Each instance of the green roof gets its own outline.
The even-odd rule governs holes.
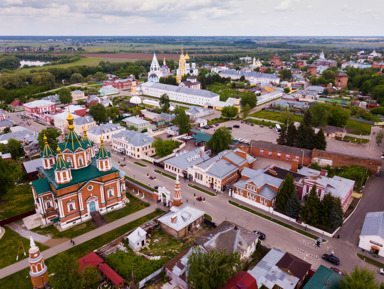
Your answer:
[[[52,191],[48,181],[46,178],[41,178],[43,179],[39,179],[32,182],[32,186],[33,186],[35,190],[37,195],[39,195],[43,193],[50,192]]]
[[[96,158],[99,159],[103,159],[110,158],[110,156],[111,156],[109,152],[108,153],[104,145],[100,145],[102,146],[100,148],[98,154],[96,154]]]
[[[63,151],[67,149],[68,149],[72,152],[74,152],[79,148],[85,149],[89,146],[91,145],[89,140],[88,139],[84,140],[82,140],[80,136],[75,132],[74,131],[70,131],[66,137],[65,140],[65,142],[61,143],[58,144],[62,152]]]
[[[52,149],[47,143],[44,147],[42,154],[41,152],[41,157],[51,157],[55,155],[55,153]]]
[[[306,289],[337,289],[341,288],[339,284],[340,283],[340,279],[344,278],[343,276],[333,271],[322,265],[317,269],[315,273],[309,280],[303,288]]]
[[[96,162],[96,158],[92,158],[92,163],[88,166],[84,168],[76,170],[71,170],[72,177],[72,181],[68,183],[64,184],[56,184],[55,179],[54,168],[49,170],[45,170],[41,167],[37,168],[44,176],[53,187],[57,190],[77,184],[79,184],[110,174],[115,172],[119,172],[119,170],[112,167],[111,171],[102,172],[97,169]],[[33,181],[32,183],[33,187],[36,181]]]
[[[213,136],[200,132],[198,132],[194,137],[196,141],[196,142],[200,143],[201,142],[208,142],[211,138]]]
[[[55,169],[56,169],[60,170],[69,168],[70,166],[64,159],[62,155],[60,154],[58,158],[57,159],[56,164],[52,167]]]

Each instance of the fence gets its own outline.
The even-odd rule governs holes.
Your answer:
[[[360,122],[369,124],[374,125],[375,125],[375,122],[374,121],[370,121],[363,119],[358,118],[350,117],[350,120],[352,120]]]
[[[139,282],[139,288],[143,288],[146,282],[147,282],[153,278],[157,276],[162,272],[163,268],[163,267],[161,268],[148,276]]]
[[[21,219],[27,217],[36,213],[35,209],[30,211],[26,212],[22,214],[17,215],[7,219],[3,220],[0,221],[0,226],[3,226],[7,224],[12,223]]]

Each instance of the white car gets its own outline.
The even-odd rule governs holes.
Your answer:
[[[384,275],[384,268],[380,268],[379,271],[380,274]]]

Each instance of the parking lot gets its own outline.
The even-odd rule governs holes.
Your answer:
[[[271,129],[268,127],[260,127],[260,125],[256,125],[252,126],[249,124],[242,123],[237,120],[233,120],[224,123],[220,123],[220,124],[217,128],[203,129],[207,134],[213,134],[215,129],[222,127],[232,127],[232,130],[231,130],[233,138],[238,139],[243,139],[248,141],[255,140],[262,140],[274,143],[276,143],[278,136],[274,127]],[[234,128],[233,125],[238,125],[240,128]]]

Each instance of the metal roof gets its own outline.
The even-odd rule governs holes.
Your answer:
[[[367,213],[364,222],[360,235],[361,236],[379,236],[384,239],[384,211],[379,211],[381,212],[373,212]]]
[[[131,130],[126,130],[128,131],[122,131],[116,134],[112,135],[113,140],[114,139],[120,139],[123,141],[125,141],[134,146],[142,146],[152,144],[154,141],[154,139],[146,135],[146,134]]]
[[[200,90],[183,87],[175,86],[166,84],[150,82],[146,82],[146,83],[141,84],[141,87],[146,87],[164,90],[169,91],[176,92],[193,96],[198,96],[207,98],[211,98],[218,97],[219,95],[215,93],[205,90]]]

